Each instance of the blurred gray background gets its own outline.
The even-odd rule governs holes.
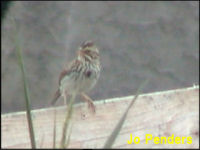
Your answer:
[[[36,109],[46,107],[47,103],[52,100],[54,93],[58,87],[58,77],[61,71],[76,55],[77,49],[82,42],[89,39],[93,40],[100,49],[102,68],[100,79],[95,87],[89,94],[94,100],[100,100],[110,98],[127,96],[135,94],[138,87],[146,78],[151,79],[149,83],[143,90],[144,93],[189,87],[195,84],[199,84],[199,2],[171,2],[121,2],[91,2],[66,2],[13,2],[6,15],[1,28],[1,42],[2,66],[1,70],[2,88],[2,99],[1,104],[2,113],[25,110],[24,94],[22,76],[17,59],[15,43],[16,29],[19,34],[30,91],[30,95],[32,108]],[[63,104],[63,100],[59,100],[58,105]],[[12,21],[15,17],[15,22]]]

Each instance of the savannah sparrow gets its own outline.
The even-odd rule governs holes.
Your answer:
[[[97,81],[99,77],[100,73],[100,68],[99,51],[95,44],[91,41],[87,41],[83,43],[82,43],[77,54],[77,58],[70,63],[68,67],[61,72],[59,79],[59,87],[55,94],[54,98],[51,104],[53,105],[61,95],[62,96],[64,97],[64,101],[66,104],[66,101],[67,97],[72,95],[73,94],[80,94],[84,100],[88,103],[88,107],[90,107],[94,113],[95,111],[95,107],[93,103],[91,98],[84,93],[87,92],[93,88]]]

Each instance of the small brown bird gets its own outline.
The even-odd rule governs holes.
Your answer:
[[[99,78],[101,66],[100,67],[99,51],[95,44],[91,41],[87,41],[83,43],[82,43],[77,54],[78,54],[76,59],[71,62],[68,67],[61,72],[59,79],[59,87],[56,93],[52,102],[52,106],[56,102],[59,97],[62,96],[64,97],[64,101],[66,104],[66,101],[67,97],[72,95],[73,94],[80,94],[84,100],[88,103],[88,106],[93,110],[91,111],[95,112],[95,107],[91,98],[84,93],[87,92],[93,88]]]

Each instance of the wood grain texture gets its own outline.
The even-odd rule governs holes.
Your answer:
[[[199,148],[199,86],[185,89],[174,90],[140,95],[130,111],[119,135],[114,144],[114,148]],[[69,147],[74,148],[101,148],[112,131],[133,97],[132,95],[128,97],[117,98],[99,101],[95,101],[96,109],[96,115],[93,115],[87,107],[87,104],[79,104],[75,106],[73,117],[73,122],[71,139]],[[47,108],[40,110],[33,110],[33,117],[37,147],[47,148],[51,148],[53,144],[53,129],[54,111],[57,110],[57,143],[59,143],[61,137],[62,125],[63,124],[66,107],[62,106],[63,107]],[[25,112],[19,112],[17,113],[13,113],[1,115],[2,148],[30,148],[30,143]],[[174,136],[185,137],[192,136],[192,144],[168,144],[154,144],[152,140],[147,144],[145,144],[145,134],[151,134],[159,137],[164,136],[168,137],[174,134]],[[132,133],[133,137],[140,136],[140,144],[128,144],[126,143]]]

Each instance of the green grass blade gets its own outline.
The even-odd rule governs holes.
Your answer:
[[[141,93],[141,91],[144,87],[145,84],[147,84],[148,80],[145,80],[140,86],[137,91],[135,96],[127,108],[125,112],[119,121],[111,134],[107,140],[103,148],[106,149],[104,148],[108,149],[106,148],[111,148],[115,141],[121,129],[123,124],[124,124],[126,117],[128,113],[128,112],[138,97],[139,93]]]
[[[72,97],[70,97],[70,103],[68,107],[67,108],[65,120],[63,126],[62,136],[60,146],[62,148],[67,148],[65,147],[66,145],[66,138],[68,135],[68,138],[70,138],[70,133],[71,135],[70,128],[70,124],[71,118],[73,111],[73,104],[75,97],[75,95],[72,95]],[[69,143],[69,139],[68,140],[67,138],[67,143]]]
[[[15,37],[16,47],[19,65],[22,73],[22,78],[23,82],[24,92],[26,107],[26,114],[28,122],[29,134],[31,142],[31,146],[32,148],[36,148],[36,145],[34,132],[33,123],[31,114],[30,101],[29,91],[27,83],[26,75],[23,59],[22,53],[21,51],[19,39],[18,32],[16,34],[17,36]]]
[[[54,123],[53,136],[53,149],[57,148],[56,147],[56,110],[54,110]]]
[[[72,132],[71,127],[70,125],[69,133],[68,137],[66,141],[65,148],[67,148],[69,144],[71,135],[71,130]]]

